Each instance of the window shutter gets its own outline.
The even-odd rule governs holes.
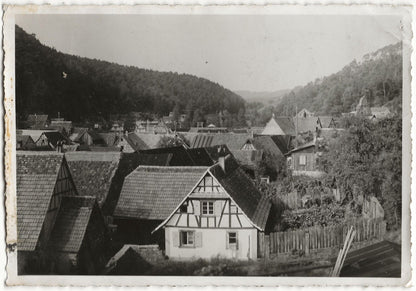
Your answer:
[[[173,242],[173,246],[175,247],[179,247],[180,243],[179,238],[180,237],[179,234],[180,234],[179,231],[174,231],[173,233],[172,231],[173,239],[172,237]]]
[[[222,201],[215,201],[214,204],[214,214],[215,216],[219,216],[221,215],[222,205]]]
[[[196,232],[195,235],[195,247],[202,247],[202,232]]]
[[[200,211],[201,213],[200,208],[200,201],[196,200],[193,201],[194,209],[194,214],[199,216],[201,214]]]

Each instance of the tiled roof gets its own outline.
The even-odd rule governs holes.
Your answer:
[[[196,136],[191,143],[191,148],[209,147],[219,145],[227,145],[228,149],[232,151],[242,149],[243,145],[251,138],[251,134],[245,134],[223,133],[218,134],[201,134]]]
[[[98,133],[98,134],[103,140],[106,146],[112,147],[113,146],[117,146],[120,139],[119,135],[116,134],[118,133],[112,132],[106,132],[104,133]]]
[[[315,147],[316,143],[314,140],[312,141],[311,141],[305,144],[301,145],[296,148],[293,149],[289,152],[287,153],[290,154],[307,148],[314,147]]]
[[[79,196],[65,197],[65,195],[62,199],[60,208],[52,231],[48,243],[48,249],[60,252],[65,252],[76,253],[80,250],[93,210],[95,203],[95,197],[86,197]]]
[[[72,177],[78,191],[81,196],[93,196],[97,198],[99,205],[103,204],[109,192],[111,184],[120,160],[120,152],[69,152],[65,154]]]
[[[175,136],[173,135],[154,134],[152,133],[136,133],[137,138],[141,140],[149,149],[154,149],[158,147],[158,144],[162,137],[165,136]]]
[[[210,171],[216,178],[235,202],[255,225],[264,230],[269,213],[270,208],[266,207],[263,196],[255,186],[249,177],[244,172],[241,168],[232,165],[232,159],[226,158],[226,172],[224,173],[221,167],[217,164],[211,167]],[[227,168],[227,160],[231,162]]]
[[[54,152],[26,152],[22,151],[17,153],[16,159],[17,163],[17,218],[18,242],[18,249],[24,251],[30,251],[35,250],[45,217],[55,185],[58,173],[63,160],[63,154],[59,154]]]
[[[116,208],[113,216],[139,219],[160,220],[166,219],[192,189],[202,177],[205,172],[207,171],[208,167],[164,167],[140,166],[126,177]]]
[[[149,146],[141,139],[134,133],[129,133],[125,138],[126,140],[132,148],[136,151],[140,150],[144,150],[149,149]]]
[[[280,157],[278,156],[283,156],[283,153],[281,149],[276,144],[271,136],[255,136],[252,142],[254,146],[257,150],[261,150],[269,155],[275,158]]]
[[[289,136],[275,135],[277,136],[271,136],[271,138],[277,146],[282,153],[285,154],[290,150],[291,146],[291,139],[293,139]]]

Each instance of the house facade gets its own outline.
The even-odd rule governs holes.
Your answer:
[[[244,260],[258,258],[259,236],[264,235],[271,206],[270,201],[259,192],[250,179],[238,165],[230,154],[226,157],[221,157],[218,162],[212,166],[175,167],[163,166],[140,166],[126,178],[117,206],[114,213],[115,220],[129,220],[131,225],[130,233],[135,234],[143,241],[138,243],[150,243],[144,238],[150,234],[143,233],[153,225],[150,231],[152,235],[161,245],[165,250],[165,254],[171,259],[209,258],[218,256]]]
[[[292,175],[297,176],[304,175],[312,177],[320,177],[323,173],[317,169],[317,156],[318,154],[316,150],[315,140],[304,145],[298,147],[292,150],[286,154],[287,158],[288,168],[292,171]]]

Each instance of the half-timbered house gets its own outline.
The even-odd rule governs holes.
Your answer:
[[[127,177],[117,206],[114,215],[121,218],[145,222],[146,220],[154,226],[153,234],[164,239],[165,254],[170,258],[179,259],[200,258],[207,258],[218,256],[239,259],[256,259],[258,254],[259,241],[264,233],[271,205],[269,200],[260,193],[250,179],[238,165],[230,154],[227,158],[221,157],[218,163],[209,167],[168,167],[140,166]],[[143,231],[147,228],[137,225],[136,232],[138,237],[144,236]]]
[[[17,226],[18,240],[17,244],[19,273],[24,272],[39,271],[42,267],[43,253],[44,253],[59,209],[61,200],[63,195],[77,195],[76,189],[71,177],[70,172],[63,154],[59,154],[54,152],[35,152],[17,151],[17,173],[16,177],[17,189]]]

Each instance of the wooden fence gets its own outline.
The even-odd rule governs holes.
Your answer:
[[[313,227],[290,231],[280,232],[274,232],[264,237],[264,250],[266,257],[269,254],[280,254],[291,253],[294,251],[303,251],[306,255],[312,250],[328,248],[338,248],[344,243],[348,230],[352,226],[354,226],[356,233],[353,243],[375,240],[381,240],[384,236],[386,228],[386,222],[379,218],[377,219],[363,219],[332,226],[322,227]]]

